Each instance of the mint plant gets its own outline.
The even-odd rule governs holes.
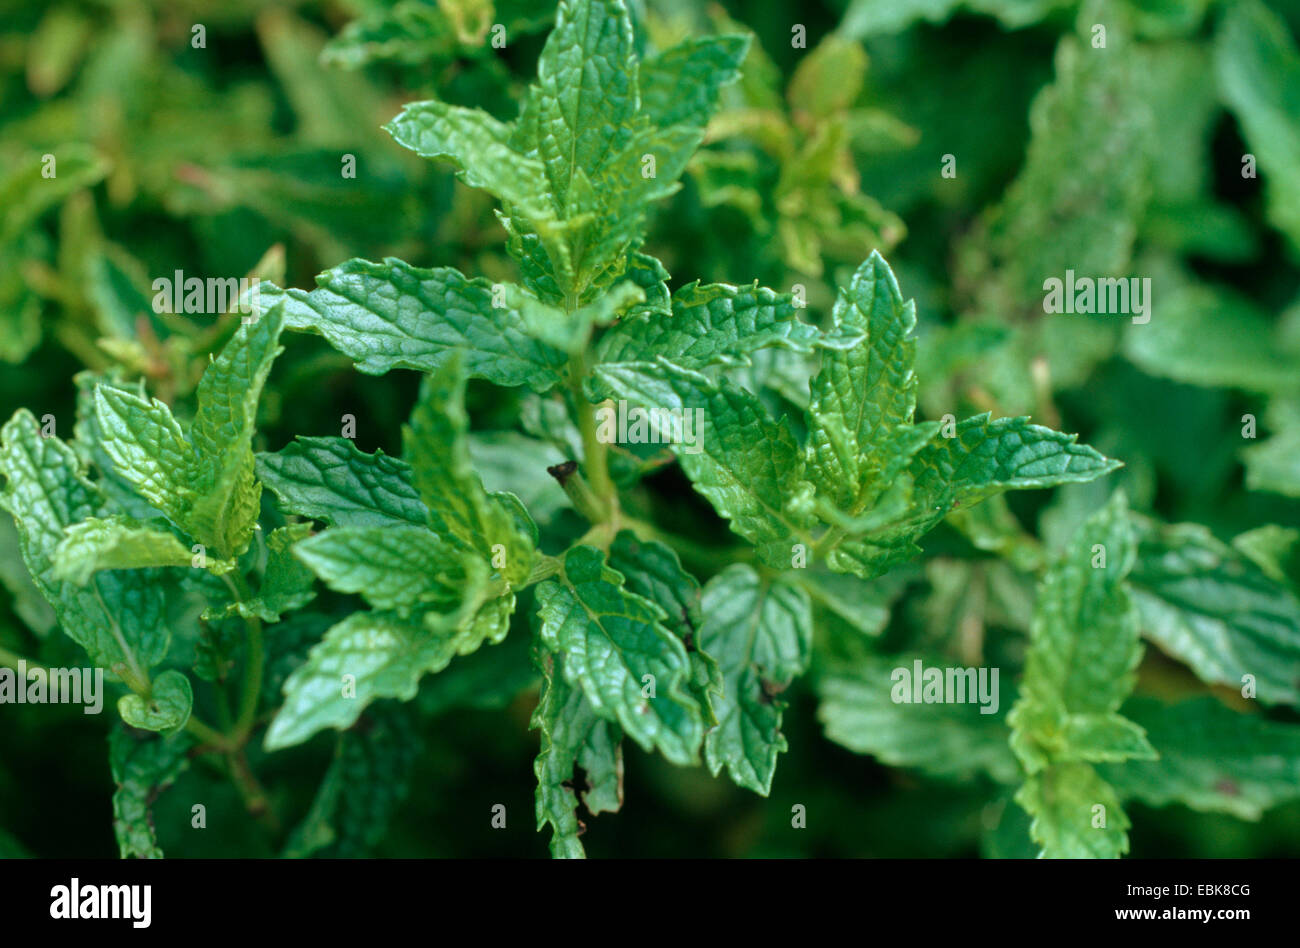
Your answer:
[[[0,432],[0,503],[12,516],[23,564],[58,625],[111,684],[118,717],[109,740],[115,834],[122,856],[161,856],[151,807],[191,767],[218,770],[283,856],[366,854],[404,799],[425,716],[456,705],[528,703],[537,742],[535,820],[555,856],[584,856],[585,817],[622,809],[626,745],[769,797],[783,751],[787,692],[806,676],[829,740],[888,765],[977,786],[996,817],[996,854],[1118,857],[1129,850],[1127,803],[1181,804],[1249,819],[1297,794],[1297,728],[1202,697],[1169,705],[1136,691],[1144,636],[1201,679],[1280,706],[1299,701],[1296,532],[1269,526],[1222,544],[1206,528],[1139,515],[1107,480],[1122,464],[1054,428],[987,410],[958,419],[962,404],[918,418],[919,365],[944,364],[917,340],[917,310],[876,246],[896,243],[902,223],[847,181],[849,130],[873,123],[906,138],[883,112],[853,110],[867,64],[860,46],[841,35],[822,41],[790,85],[792,149],[763,141],[764,169],[747,150],[702,150],[712,119],[730,116],[708,139],[729,144],[758,93],[723,106],[752,54],[747,33],[700,36],[648,53],[622,0],[563,0],[514,121],[436,98],[409,104],[385,127],[395,142],[492,198],[515,273],[351,258],[322,272],[309,292],[261,282],[257,311],[238,326],[193,385],[150,386],[110,367],[78,374],[75,424],[20,409]],[[734,200],[737,168],[751,191],[773,186],[779,253],[797,273],[819,274],[822,249],[860,248],[825,313],[808,303],[803,286],[767,287],[739,272],[734,283],[679,283],[645,246],[652,213],[679,190],[689,167],[710,207]],[[257,429],[291,334],[317,335],[366,377],[403,369],[420,375],[398,456],[360,449],[348,421],[272,446]],[[435,14],[414,4],[359,19],[327,48],[349,64],[481,49],[492,19],[454,5]],[[1041,277],[1016,241],[1059,203],[1050,154],[1031,148],[1031,160],[978,249],[1011,259],[973,293],[985,318]],[[972,690],[931,701],[931,672],[952,664],[951,631],[966,628],[968,593],[1019,635],[1019,646],[990,645],[1003,672],[986,695],[982,643],[959,642]],[[327,733],[336,749],[307,810],[289,815],[268,779],[280,761]],[[1069,36],[1059,57],[1060,82],[1035,105],[1035,129],[1072,128],[1082,74],[1103,69]],[[1048,537],[1028,535],[1005,494],[1064,486]],[[890,636],[890,608],[922,571],[933,588],[916,637]],[[710,511],[732,534],[726,544],[702,543],[689,521]],[[536,30],[547,18],[526,4],[503,4],[509,29]],[[682,476],[701,504],[664,500],[657,479]],[[487,390],[514,416],[483,421]],[[933,543],[976,556],[920,560]],[[1135,163],[1121,204],[1143,194]]]

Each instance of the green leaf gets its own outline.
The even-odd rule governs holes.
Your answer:
[[[1100,771],[1122,797],[1138,799],[1150,806],[1181,804],[1202,812],[1219,812],[1254,821],[1271,807],[1300,797],[1300,726],[1268,721],[1257,714],[1233,711],[1209,696],[1170,705],[1148,698],[1134,698],[1124,706],[1124,713],[1144,728],[1160,759],[1149,761],[1131,761],[1121,766],[1103,766]]]
[[[408,701],[415,696],[421,676],[443,670],[457,654],[469,654],[484,642],[471,625],[466,631],[456,631],[461,617],[448,617],[433,629],[417,615],[404,618],[392,612],[357,612],[330,628],[321,641],[311,649],[307,661],[292,672],[284,684],[285,701],[266,732],[265,745],[269,751],[299,744],[327,726],[343,730],[353,725],[369,703],[382,697]]]
[[[174,733],[184,727],[190,716],[193,703],[192,688],[188,678],[181,671],[167,670],[153,680],[150,694],[147,698],[134,693],[125,695],[119,699],[117,707],[124,722],[133,727],[147,730]]]
[[[701,649],[699,637],[703,622],[701,610],[701,590],[698,581],[684,569],[675,551],[664,543],[639,539],[631,530],[622,530],[610,546],[608,564],[625,577],[624,588],[656,604],[665,614],[664,626],[682,640],[691,664],[691,687],[707,723],[711,726],[717,723],[713,702],[724,690],[722,673],[715,658]]]
[[[517,314],[531,336],[566,353],[576,353],[585,347],[593,326],[607,325],[620,315],[645,302],[645,291],[633,281],[628,280],[618,284],[602,294],[595,300],[571,313],[543,302],[524,289],[512,284],[505,285],[503,294],[506,305]]]
[[[1300,354],[1287,355],[1275,341],[1269,320],[1248,299],[1201,284],[1189,284],[1161,299],[1160,308],[1149,323],[1128,326],[1124,346],[1127,357],[1147,373],[1205,387],[1233,387],[1255,392],[1266,392],[1293,387],[1300,372]]]
[[[849,110],[854,104],[861,92],[868,66],[868,57],[861,44],[855,40],[832,32],[822,39],[809,53],[802,57],[790,81],[787,94],[793,111],[797,117],[824,121]]]
[[[467,375],[505,386],[526,385],[541,393],[560,383],[566,359],[564,353],[528,336],[517,313],[504,305],[494,306],[493,284],[485,278],[470,279],[452,268],[421,269],[388,257],[380,264],[354,258],[317,276],[318,289],[307,292],[262,284],[260,292],[266,302],[284,301],[287,327],[320,334],[335,348],[355,361],[360,372],[377,376],[397,367],[431,372],[443,366],[455,353],[461,353]]]
[[[193,452],[167,405],[156,399],[146,399],[124,390],[102,385],[95,390],[96,421],[101,438],[99,444],[112,462],[114,473],[129,484],[142,497],[159,510],[177,527],[184,529],[194,497],[194,489],[185,476],[193,464]]]
[[[1012,746],[1030,774],[1058,761],[1112,761],[1155,756],[1140,728],[1115,714],[1133,687],[1142,653],[1138,621],[1124,582],[1134,563],[1136,544],[1123,494],[1117,492],[1108,504],[1081,525],[1064,557],[1047,570],[1040,585],[1020,699],[1008,718],[1014,732]]]
[[[93,518],[71,526],[54,552],[54,577],[82,586],[86,585],[94,573],[101,570],[134,569],[149,567],[190,567],[192,554],[168,531],[119,516],[101,519]]]
[[[550,443],[514,431],[470,432],[468,446],[473,467],[482,477],[484,488],[490,492],[509,491],[515,495],[539,525],[545,525],[566,508],[570,507],[570,502],[555,479],[546,473],[547,468],[565,461],[567,456]]]
[[[980,772],[1006,784],[1018,780],[1021,771],[1008,745],[1010,734],[1006,721],[1006,706],[1012,702],[1004,683],[994,683],[997,710],[986,715],[974,695],[967,695],[966,703],[895,701],[897,668],[913,674],[915,661],[921,661],[924,667],[942,669],[947,663],[938,657],[909,654],[888,657],[874,655],[847,663],[836,663],[816,679],[819,698],[818,716],[825,729],[827,738],[859,754],[870,754],[889,766],[914,768],[934,777],[965,779]]]
[[[1030,830],[1031,838],[1041,847],[1039,856],[1043,858],[1118,858],[1128,852],[1129,844],[1127,833],[1130,823],[1113,788],[1098,776],[1093,767],[1084,763],[1065,763],[1053,766],[1030,777],[1016,794],[1015,800],[1033,819]]]
[[[865,517],[837,517],[830,511],[830,522],[844,528],[850,535],[830,550],[826,560],[831,569],[870,579],[921,552],[915,541],[934,527],[956,506],[974,504],[1007,490],[1037,488],[1091,480],[1121,466],[1087,446],[1075,444],[1077,437],[1030,424],[1026,418],[1004,418],[990,421],[988,412],[957,423],[952,437],[933,437],[938,428],[934,423],[895,428],[884,450],[886,460],[880,480],[888,488]],[[898,476],[905,465],[907,477]]]
[[[278,344],[283,321],[283,308],[273,307],[251,322],[244,323],[203,374],[197,389],[197,411],[188,435],[193,448],[192,462],[186,474],[195,496],[184,527],[190,534],[226,556],[242,554],[250,542],[260,510],[261,487],[255,482],[252,446],[259,399],[274,359],[284,349]]]
[[[708,498],[720,515],[731,521],[732,529],[755,544],[764,562],[777,567],[789,567],[793,545],[806,538],[812,519],[804,512],[794,508],[791,502],[811,491],[803,477],[803,456],[786,422],[772,420],[755,396],[724,379],[716,384],[700,374],[662,361],[658,363],[623,363],[598,366],[595,374],[610,390],[650,411],[666,412],[694,428],[695,443],[673,445],[673,450],[695,489]]]
[[[688,39],[643,62],[640,69],[641,110],[661,129],[678,124],[704,129],[715,110],[721,89],[738,78],[751,42],[750,36],[733,34]]]
[[[0,178],[0,246],[13,241],[32,226],[44,213],[78,190],[94,185],[106,175],[111,165],[92,148],[80,143],[63,145],[47,153],[31,152],[7,167],[5,175]],[[46,154],[53,156],[53,162],[48,161]],[[53,170],[53,175],[46,174],[46,170]]]
[[[548,190],[546,169],[538,159],[511,148],[512,127],[498,121],[482,110],[465,108],[434,100],[410,103],[384,127],[397,142],[425,158],[448,160],[458,168],[460,177],[468,186],[488,191],[509,206],[516,206],[534,221],[550,219],[554,215],[543,202]]]
[[[464,407],[464,381],[459,358],[453,358],[440,370],[425,377],[409,425],[403,429],[404,452],[412,467],[412,481],[429,508],[429,524],[441,537],[475,551],[501,571],[508,582],[516,585],[529,577],[535,556],[534,541],[520,530],[510,507],[486,493],[471,463],[468,448],[469,420]]]
[[[141,737],[120,725],[111,731],[109,737],[109,757],[113,781],[116,786],[113,797],[114,831],[122,858],[163,858],[155,834],[151,807],[158,794],[169,787],[188,765],[187,752],[193,742],[187,735]]]
[[[311,524],[300,523],[278,528],[271,532],[266,542],[267,561],[256,596],[252,601],[232,603],[225,612],[226,616],[235,613],[247,618],[255,616],[266,622],[277,622],[286,613],[302,608],[314,598],[314,574],[293,556],[294,545],[312,534]]]
[[[1039,488],[1089,481],[1119,468],[1120,462],[1106,458],[1091,447],[1077,444],[1077,437],[1029,423],[1027,418],[1001,418],[990,421],[990,414],[986,413],[958,422],[953,438],[937,437],[917,454],[911,468],[917,490],[934,501],[933,507],[951,507],[953,500],[968,505],[1007,490]]]
[[[1293,93],[1300,82],[1300,55],[1284,21],[1258,0],[1244,0],[1226,8],[1216,36],[1216,65],[1221,95],[1237,117],[1251,152],[1258,157],[1258,173],[1263,178],[1270,222],[1287,236],[1293,249],[1300,253],[1300,106]]]
[[[252,322],[243,324],[203,374],[197,390],[198,407],[188,442],[165,404],[155,399],[148,401],[127,391],[102,385],[96,389],[96,411],[102,446],[120,475],[181,530],[223,557],[235,557],[247,550],[259,512],[260,488],[254,478],[254,461],[251,445],[255,427],[257,403],[274,357],[282,350],[277,344],[284,314],[277,305]]]
[[[659,356],[685,369],[700,369],[717,364],[748,364],[749,354],[758,349],[776,347],[806,353],[818,348],[846,348],[862,337],[860,330],[825,334],[796,318],[798,311],[790,294],[779,293],[755,284],[743,287],[720,284],[700,285],[697,281],[674,292],[670,317],[653,311],[623,319],[600,338],[595,350],[599,362],[652,362]]]
[[[574,196],[574,177],[580,174],[590,181],[598,180],[607,163],[620,157],[633,139],[633,122],[639,109],[638,62],[629,14],[622,0],[560,0],[555,23],[539,58],[537,82],[530,88],[519,124],[527,130],[544,167],[549,189],[528,182],[534,196],[551,191],[562,218],[569,218],[581,206]]]
[[[1041,320],[1046,278],[1066,279],[1068,269],[1090,279],[1126,273],[1139,225],[1150,194],[1151,156],[1155,151],[1152,115],[1145,76],[1146,61],[1125,34],[1122,23],[1112,17],[1107,23],[1107,49],[1091,48],[1090,21],[1062,38],[1055,53],[1055,80],[1036,95],[1030,109],[1031,138],[1021,171],[1000,202],[986,214],[985,225],[972,230],[959,249],[958,258],[971,264],[969,279],[984,311],[1005,315],[1016,311]],[[1098,323],[1083,315],[1047,315],[1048,324],[1070,334],[1110,333],[1110,323]],[[1061,174],[1063,162],[1074,161],[1072,174]]]
[[[610,547],[608,561],[610,566],[625,577],[624,588],[660,606],[666,616],[664,626],[677,633],[690,650],[702,623],[700,599],[701,591],[698,581],[682,567],[679,557],[671,547],[657,541],[640,539],[630,530],[623,530],[618,533]]]
[[[911,335],[917,321],[913,302],[904,303],[895,277],[880,254],[875,252],[854,274],[849,285],[839,291],[833,311],[835,326],[844,332],[858,332],[866,338],[851,349],[824,353],[821,370],[811,383],[812,398],[808,410],[810,436],[808,454],[809,475],[820,491],[844,510],[854,509],[869,481],[879,480],[885,462],[882,447],[893,428],[911,424],[916,405],[915,342]]]
[[[52,607],[63,631],[86,650],[94,664],[112,671],[118,664],[131,669],[140,677],[166,656],[170,635],[164,619],[164,593],[152,575],[142,570],[96,574],[87,586],[79,586],[56,577],[54,555],[67,527],[108,513],[103,498],[85,476],[84,469],[72,449],[55,436],[43,437],[35,417],[21,409],[0,430],[0,472],[6,478],[0,504],[15,518],[21,555],[38,589]]]
[[[464,590],[483,584],[487,567],[479,560],[441,539],[427,528],[402,525],[389,525],[381,527],[334,527],[296,543],[294,554],[331,588],[343,593],[359,593],[376,609],[394,609],[404,616],[413,608],[451,609],[463,598]]]
[[[369,856],[387,834],[393,814],[407,795],[411,774],[422,744],[409,707],[383,701],[370,707],[355,727],[339,735],[334,757],[306,816],[290,836],[283,854],[288,859],[315,855],[332,858],[357,858]]]
[[[733,564],[708,582],[703,591],[704,624],[700,636],[702,650],[715,658],[723,674],[723,695],[713,702],[720,725],[708,733],[705,746],[707,764],[716,776],[725,766],[732,779],[739,785],[765,796],[769,795],[778,754],[788,748],[780,729],[784,702],[775,696],[807,668],[813,646],[811,605],[806,591],[783,581],[761,578],[749,565]]]
[[[1214,538],[1207,528],[1194,524],[1164,525],[1142,520],[1139,530],[1140,542],[1130,584],[1144,635],[1167,653],[1186,663],[1202,680],[1241,689],[1250,681],[1262,702],[1300,704],[1300,633],[1300,601],[1283,583],[1271,578],[1248,558]]]
[[[700,708],[687,692],[691,671],[684,644],[664,627],[665,614],[657,605],[625,589],[623,576],[606,565],[602,552],[581,544],[566,552],[560,578],[542,583],[537,589],[539,633],[547,648],[562,659],[565,680],[581,689],[597,716],[616,723],[645,749],[657,748],[674,764],[696,763],[704,731]]]
[[[538,781],[536,796],[536,819],[539,832],[548,822],[554,828],[549,851],[557,858],[582,858],[586,855],[579,838],[585,828],[577,814],[579,799],[591,814],[617,811],[622,805],[623,762],[621,748],[622,734],[618,726],[599,715],[580,689],[565,679],[562,656],[546,653],[542,657],[543,684],[539,703],[531,718],[530,727],[541,731],[541,747],[533,768]],[[576,776],[581,771],[586,786],[579,785]]]
[[[1249,489],[1255,491],[1267,491],[1291,497],[1300,497],[1300,429],[1288,428],[1257,445],[1246,448],[1243,452],[1243,459],[1246,469],[1246,484]]]
[[[256,476],[277,495],[281,506],[286,512],[312,518],[335,526],[366,527],[399,524],[426,525],[429,512],[412,483],[411,467],[400,459],[389,457],[380,450],[371,455],[361,452],[351,440],[334,437],[300,437],[278,452],[258,454]]]

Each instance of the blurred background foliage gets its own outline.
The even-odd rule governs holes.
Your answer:
[[[1113,479],[991,502],[935,532],[922,560],[819,612],[818,646],[834,651],[919,649],[1019,668],[1032,604],[1035,536],[1051,551],[1118,485],[1136,508],[1167,522],[1199,522],[1224,541],[1246,534],[1293,593],[1300,573],[1300,59],[1300,2],[1189,0],[726,0],[638,0],[639,42],[657,49],[699,32],[753,31],[753,49],[681,191],[654,212],[649,245],[680,285],[695,279],[805,287],[811,312],[827,312],[835,283],[879,248],[917,304],[923,414],[1018,413],[1074,433],[1127,465]],[[351,257],[402,259],[508,279],[513,270],[488,198],[395,145],[379,127],[405,102],[434,96],[512,117],[554,11],[545,0],[0,0],[0,418],[23,406],[71,427],[79,372],[144,379],[153,394],[186,405],[204,364],[236,322],[152,314],[150,282],[175,271],[310,287],[314,273]],[[521,673],[527,630],[427,681],[412,707],[376,706],[353,731],[253,761],[286,824],[270,833],[247,817],[225,779],[196,761],[155,805],[160,844],[169,855],[544,855],[547,839],[532,828],[535,681]],[[769,800],[627,748],[627,812],[587,821],[590,855],[1028,855],[1024,814],[989,780],[890,768],[824,739],[812,690],[803,682],[789,692],[788,741]],[[0,731],[0,855],[113,856],[105,722],[71,707],[3,707]],[[411,372],[362,377],[318,338],[291,337],[262,403],[261,447],[278,448],[300,433],[332,432],[345,412],[358,417],[358,447],[396,453],[417,380]],[[1290,802],[1252,822],[1178,807],[1129,806],[1136,856],[1262,856],[1300,853],[1300,803]],[[25,576],[7,518],[0,518],[0,646],[59,665],[81,662]],[[1109,316],[1044,316],[1042,278],[1066,273],[1152,277],[1155,318],[1146,326]],[[688,562],[704,578],[728,534],[672,468],[647,481],[647,504],[701,545]],[[807,402],[803,357],[768,349],[742,377],[779,411]],[[546,406],[523,394],[472,386],[475,426],[493,432],[542,427]],[[1139,690],[1170,697],[1207,691],[1184,666],[1148,646]],[[272,689],[320,632],[308,617],[278,625]],[[503,434],[477,444],[484,473],[519,462]],[[210,832],[189,831],[189,803],[206,800]],[[541,522],[553,485],[541,478],[529,503]],[[58,187],[39,186],[43,155],[56,156]],[[1106,25],[1106,56],[1090,55],[1094,24]],[[790,831],[792,804],[808,807],[808,829]],[[490,830],[487,813],[505,803],[508,828]],[[492,48],[488,31],[504,24],[507,46]],[[339,173],[345,154],[356,157],[356,178]]]

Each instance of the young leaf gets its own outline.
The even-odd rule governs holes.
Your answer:
[[[1121,807],[1114,789],[1098,776],[1094,768],[1085,763],[1056,764],[1028,778],[1014,798],[1032,818],[1030,837],[1041,847],[1039,855],[1044,858],[1117,858],[1127,853],[1129,848],[1127,831],[1131,824]]]
[[[696,489],[712,503],[720,515],[731,521],[732,529],[755,544],[763,561],[775,567],[789,567],[792,546],[807,534],[812,519],[790,502],[810,492],[803,475],[803,457],[785,421],[773,421],[755,396],[723,379],[717,384],[698,373],[662,361],[658,363],[627,363],[598,366],[595,375],[616,394],[653,412],[665,412],[695,426],[695,443],[673,445],[680,464]]]
[[[398,143],[426,158],[448,160],[459,169],[459,176],[468,186],[487,190],[508,206],[516,207],[534,222],[553,219],[553,213],[543,200],[548,191],[547,169],[534,157],[511,147],[512,128],[496,120],[480,109],[469,109],[434,100],[408,103],[385,127]]]
[[[284,349],[278,344],[283,321],[283,308],[272,307],[251,323],[243,324],[223,350],[207,367],[196,390],[197,410],[188,435],[194,451],[186,477],[195,494],[184,529],[225,556],[242,554],[249,544],[260,510],[261,487],[255,481],[252,445],[259,399],[274,359]]]
[[[750,566],[734,564],[709,581],[703,592],[704,623],[700,636],[702,650],[715,658],[723,674],[723,695],[713,703],[720,724],[707,735],[705,750],[709,767],[715,775],[725,767],[735,783],[766,797],[770,791],[778,754],[788,748],[780,728],[784,702],[775,696],[808,667],[812,642],[811,605],[806,591],[780,580],[762,579]]]
[[[619,159],[633,138],[633,126],[639,107],[638,61],[629,14],[622,0],[560,0],[555,23],[539,59],[537,82],[531,87],[519,121],[537,149],[561,218],[571,218],[580,205],[574,198],[574,177],[580,173],[590,181],[598,180],[609,161]],[[548,189],[533,190],[536,195]]]
[[[697,281],[673,293],[671,317],[655,312],[625,318],[601,337],[595,349],[599,362],[652,362],[659,356],[685,369],[702,369],[715,364],[747,363],[749,353],[762,348],[777,347],[800,352],[811,352],[815,348],[843,349],[862,339],[862,332],[851,330],[826,335],[796,318],[797,312],[790,294],[780,294],[756,284],[740,287],[721,284],[700,285]]]
[[[134,693],[125,695],[119,699],[117,707],[124,722],[135,728],[173,733],[183,728],[189,719],[193,703],[192,687],[186,675],[176,670],[167,670],[153,680],[149,696],[145,697]]]
[[[260,487],[254,479],[254,460],[251,448],[258,400],[273,360],[282,349],[277,345],[283,318],[282,307],[274,306],[253,322],[242,326],[204,373],[197,391],[198,408],[187,442],[167,405],[107,385],[96,388],[96,411],[103,447],[120,475],[179,528],[223,558],[242,554],[249,544],[259,512]]]
[[[641,109],[654,125],[663,128],[679,125],[704,129],[713,115],[721,89],[737,79],[751,43],[750,36],[733,34],[688,39],[643,62],[640,69]]]
[[[1027,418],[1000,418],[992,421],[987,413],[959,421],[953,438],[935,438],[917,453],[911,468],[918,492],[932,500],[934,507],[954,501],[970,504],[1007,490],[1039,488],[1089,481],[1119,468],[1121,463],[1103,456],[1089,446],[1077,444],[1077,435],[1069,435],[1029,423]]]
[[[403,429],[404,452],[411,465],[413,483],[429,509],[429,524],[440,537],[475,551],[501,571],[509,583],[520,583],[529,576],[535,555],[535,541],[520,530],[510,506],[487,494],[471,463],[468,448],[469,420],[464,407],[464,379],[459,358],[453,358],[440,370],[424,378],[419,401],[413,410],[409,425]]]
[[[83,587],[94,573],[101,570],[132,569],[151,567],[191,567],[192,555],[173,534],[162,528],[138,523],[120,515],[101,519],[93,518],[69,527],[54,553],[54,577]]]
[[[837,296],[833,316],[838,330],[863,334],[866,338],[851,349],[824,353],[821,370],[811,383],[812,399],[809,406],[809,475],[820,491],[844,510],[854,510],[869,479],[880,479],[884,440],[893,428],[911,424],[916,405],[915,342],[910,335],[916,324],[915,305],[910,301],[904,303],[894,275],[878,252],[874,252]]]
[[[183,530],[195,498],[193,487],[186,477],[192,463],[192,450],[168,407],[156,399],[145,399],[128,391],[101,385],[95,392],[96,420],[101,438],[98,442],[113,464],[113,472],[128,483],[142,497],[165,514],[168,520]]]

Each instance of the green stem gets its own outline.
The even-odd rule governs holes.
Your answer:
[[[542,556],[533,568],[524,585],[529,586],[543,581],[559,573],[561,568],[561,561],[558,557]]]
[[[617,502],[616,491],[608,471],[608,446],[598,438],[594,407],[578,389],[575,396],[579,428],[583,442],[584,468],[591,491],[600,503],[604,518],[611,515]]]
[[[597,496],[578,470],[577,462],[570,461],[548,468],[548,472],[556,479],[578,512],[592,524],[603,523],[607,517],[607,511],[603,502]]]
[[[832,526],[814,543],[812,551],[812,558],[814,562],[821,562],[829,551],[834,548],[847,533],[844,527]]]
[[[261,620],[253,615],[245,618],[247,633],[247,650],[243,680],[243,689],[235,733],[235,740],[241,745],[246,742],[253,728],[263,680],[265,657],[263,630]],[[241,602],[252,598],[246,579],[238,574],[236,581]]]
[[[247,635],[247,648],[238,718],[231,739],[238,747],[246,743],[255,723],[257,706],[260,694],[264,672],[265,656],[262,622],[255,616],[244,616]],[[230,574],[223,574],[221,578],[230,590],[235,601],[242,604],[253,598],[246,579],[243,575],[235,572],[233,581]]]
[[[263,822],[267,829],[274,833],[278,833],[280,829],[279,820],[271,806],[269,798],[249,766],[246,756],[242,748],[228,752],[227,759],[231,778],[249,813]]]
[[[191,714],[184,728],[202,742],[219,750],[227,750],[230,744],[229,738],[203,722]]]

